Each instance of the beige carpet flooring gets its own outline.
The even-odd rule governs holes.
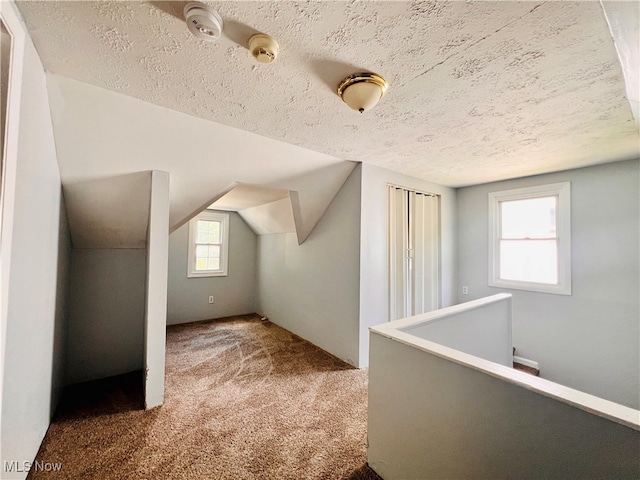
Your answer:
[[[380,479],[366,464],[366,424],[367,372],[355,369],[281,328],[254,315],[169,327],[167,336],[166,395],[164,406],[148,411],[141,410],[140,373],[109,380],[80,385],[68,390],[37,457],[39,462],[62,463],[61,472],[32,471],[28,478],[101,479]]]

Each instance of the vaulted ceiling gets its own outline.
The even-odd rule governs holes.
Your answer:
[[[215,43],[202,42],[188,32],[181,14],[186,2],[29,1],[18,4],[47,71],[191,115],[342,159],[366,162],[447,186],[459,186],[588,165],[640,156],[640,142],[626,96],[623,74],[602,8],[599,2],[292,2],[209,1],[225,21],[223,37]],[[387,94],[373,110],[360,114],[347,108],[334,92],[341,78],[359,71],[374,71],[391,83]],[[282,50],[276,62],[268,65],[256,63],[245,46],[250,35],[259,31],[276,37]]]

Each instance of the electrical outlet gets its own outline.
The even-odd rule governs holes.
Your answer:
[[[463,286],[462,289],[462,294],[467,295],[469,292],[468,286]]]
[[[213,304],[214,302],[214,295],[213,297],[212,295],[208,297],[208,302],[209,304]]]

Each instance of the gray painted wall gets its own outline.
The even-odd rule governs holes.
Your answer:
[[[493,376],[377,334],[372,332],[368,406],[368,464],[385,479],[457,479],[464,478],[487,479],[583,479],[587,478],[636,479],[640,477],[640,451],[638,447],[638,431]]]
[[[143,369],[143,341],[145,306],[146,249],[73,249],[71,263],[69,314],[67,383],[74,383],[107,377]]]
[[[53,375],[52,406],[56,406],[62,395],[63,388],[66,384],[66,378],[68,346],[68,322],[69,300],[70,264],[72,252],[72,243],[64,199],[61,195],[59,219],[58,254],[56,301],[56,316],[53,347],[54,351]],[[52,415],[55,409],[52,408]]]
[[[169,263],[167,324],[177,324],[256,312],[256,273],[257,239],[255,234],[236,212],[219,212],[229,214],[230,218],[228,275],[224,277],[187,278],[188,234],[188,222],[169,236]],[[209,305],[208,300],[209,295],[214,295],[214,303]]]
[[[359,367],[368,366],[369,346],[368,327],[387,322],[389,317],[388,224],[388,201],[387,184],[394,184],[416,190],[440,195],[441,201],[441,308],[456,303],[456,190],[370,165],[362,164],[362,190],[361,231],[362,239],[360,255],[361,259],[360,288],[360,332]]]
[[[361,166],[357,166],[351,174],[305,242],[299,245],[295,234],[279,234],[261,235],[258,239],[258,283],[259,311],[268,316],[271,321],[306,339],[343,360],[358,366],[360,237],[360,180]]]
[[[640,317],[639,300],[640,190],[639,161],[634,160],[458,189],[458,222],[459,302],[503,292],[513,293],[513,339],[518,355],[538,362],[542,377],[568,386],[636,409],[640,408]],[[573,292],[571,296],[537,293],[488,287],[488,239],[487,196],[489,192],[570,180],[572,192],[572,276]],[[469,295],[461,295],[462,285],[469,286]]]
[[[43,67],[31,42],[27,36],[25,49],[18,152],[8,304],[8,313],[2,398],[1,464],[4,469],[5,461],[33,461],[47,429],[59,396],[64,359],[66,278],[70,242],[63,203]],[[25,478],[26,472],[2,473],[2,478]]]
[[[494,299],[492,303],[487,303],[472,309],[459,311],[440,318],[436,318],[406,327],[397,328],[402,332],[487,360],[512,368],[513,366],[511,324],[511,299],[507,297],[503,299]],[[451,308],[463,308],[464,303]]]

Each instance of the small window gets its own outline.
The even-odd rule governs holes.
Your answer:
[[[489,282],[490,286],[567,295],[571,295],[570,189],[570,182],[498,192],[489,193]]]
[[[229,224],[229,215],[209,211],[205,211],[190,221],[189,226],[188,277],[226,276],[228,265],[228,246]]]

